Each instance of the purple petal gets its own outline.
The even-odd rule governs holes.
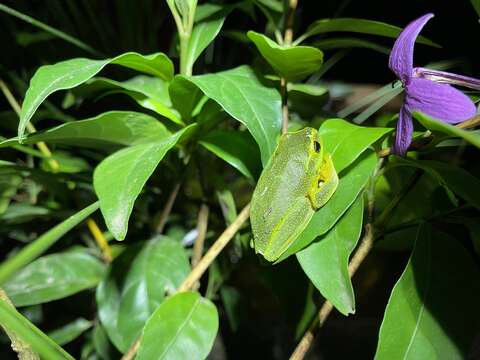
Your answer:
[[[429,13],[413,21],[405,27],[398,37],[391,51],[389,61],[389,68],[406,84],[408,84],[412,75],[413,67],[413,60],[414,44],[418,35],[428,20],[434,16],[433,14]]]
[[[393,153],[401,156],[405,155],[410,145],[412,140],[413,128],[412,117],[410,112],[403,106],[400,111],[399,118],[398,123],[397,121],[395,140],[393,148]]]
[[[404,105],[409,112],[419,111],[442,121],[453,124],[464,121],[476,115],[476,109],[475,104],[471,101],[469,97],[464,94],[460,91],[447,84],[436,83],[430,80],[419,78],[412,78],[410,83],[406,88],[406,95]]]

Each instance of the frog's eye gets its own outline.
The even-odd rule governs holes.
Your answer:
[[[318,141],[314,141],[313,143],[315,152],[319,153],[321,149],[321,146],[319,142]]]

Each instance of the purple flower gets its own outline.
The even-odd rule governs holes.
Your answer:
[[[435,15],[426,14],[407,25],[397,39],[390,54],[389,63],[390,68],[402,82],[405,90],[405,98],[399,116],[396,129],[396,135],[393,150],[395,154],[404,155],[410,145],[413,131],[412,112],[419,111],[442,121],[453,124],[467,120],[476,114],[475,104],[464,94],[446,83],[460,84],[465,86],[479,84],[478,80],[457,75],[423,68],[413,68],[413,58],[414,44],[418,35],[427,21]]]

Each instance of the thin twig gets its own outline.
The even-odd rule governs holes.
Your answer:
[[[384,159],[380,158],[372,176],[368,187],[366,191],[367,195],[367,223],[365,226],[365,232],[360,244],[350,262],[348,268],[349,277],[352,278],[369,253],[373,246],[374,236],[374,229],[373,225],[374,209],[375,200],[374,195],[376,179],[379,175],[384,164]],[[320,309],[318,315],[314,319],[292,354],[289,360],[302,360],[305,356],[310,348],[314,340],[316,332],[323,326],[333,309],[333,305],[330,301],[326,300]]]
[[[224,248],[237,232],[243,224],[249,217],[250,211],[250,204],[248,204],[240,213],[232,224],[226,228],[226,229],[209,249],[199,262],[193,269],[177,290],[179,292],[189,290],[201,277],[210,265],[215,259],[221,251]]]
[[[177,292],[187,291],[191,289],[194,284],[196,284],[204,273],[222,250],[234,236],[249,217],[250,213],[250,204],[247,204],[236,218],[224,231],[218,238],[203,257],[200,260],[177,290]],[[120,360],[131,360],[135,355],[141,342],[141,338],[138,338],[132,345],[126,354]]]
[[[159,234],[163,233],[164,228],[168,219],[181,186],[182,181],[178,181],[175,185],[170,194],[166,204],[165,205],[160,216],[160,218],[156,227],[155,228],[155,232]]]
[[[304,335],[292,354],[289,360],[299,360],[304,359],[314,340],[316,332],[323,326],[333,309],[333,305],[327,299],[323,304],[318,314],[315,318],[307,331]],[[349,276],[352,278],[369,253],[373,246],[374,234],[372,224],[367,224],[365,234],[361,241],[361,243],[351,260],[348,267]]]
[[[86,219],[86,224],[90,231],[97,244],[102,252],[103,257],[106,263],[111,263],[113,258],[111,249],[105,237],[95,221],[91,218]]]
[[[128,352],[121,357],[121,360],[131,360],[134,358],[139,347],[141,338],[139,337],[132,345],[129,349]]]
[[[6,84],[1,78],[0,81],[0,88],[10,105],[17,115],[20,116],[21,114],[21,108],[19,102],[15,98]],[[58,162],[54,159],[52,159],[52,153],[48,147],[45,142],[42,141],[35,144],[40,151],[47,159],[47,161],[53,171],[59,171],[59,166]],[[29,122],[27,124],[27,130],[31,133],[36,131],[34,125]]]
[[[206,236],[208,223],[209,212],[209,208],[206,204],[202,204],[199,211],[198,215],[197,226],[197,236],[194,243],[192,259],[191,260],[192,267],[196,266],[200,260],[202,256],[204,245],[204,241]]]
[[[296,7],[297,9],[298,0],[289,0],[289,4],[288,2],[289,7],[287,13],[285,24],[284,43],[284,44],[288,46],[292,44],[293,38],[293,29]]]
[[[283,40],[283,46],[289,46],[292,44],[293,36],[293,28],[295,17],[295,13],[298,1],[299,0],[289,0],[287,13],[285,21],[285,28]],[[282,76],[280,80],[280,88],[282,103],[282,134],[285,134],[288,130],[289,117],[288,100],[288,80]]]
[[[282,105],[282,134],[283,134],[287,133],[288,129],[289,119],[288,98],[288,92],[287,85],[288,83],[285,77],[281,77],[280,82],[280,89]]]

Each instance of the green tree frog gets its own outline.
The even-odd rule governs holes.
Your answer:
[[[330,154],[326,154],[323,150],[323,144],[315,129],[308,127],[296,132],[283,134],[272,157],[262,173],[253,194],[250,217],[253,234],[255,251],[271,262],[277,260],[303,231],[316,211],[327,203],[337,188],[338,178]]]

